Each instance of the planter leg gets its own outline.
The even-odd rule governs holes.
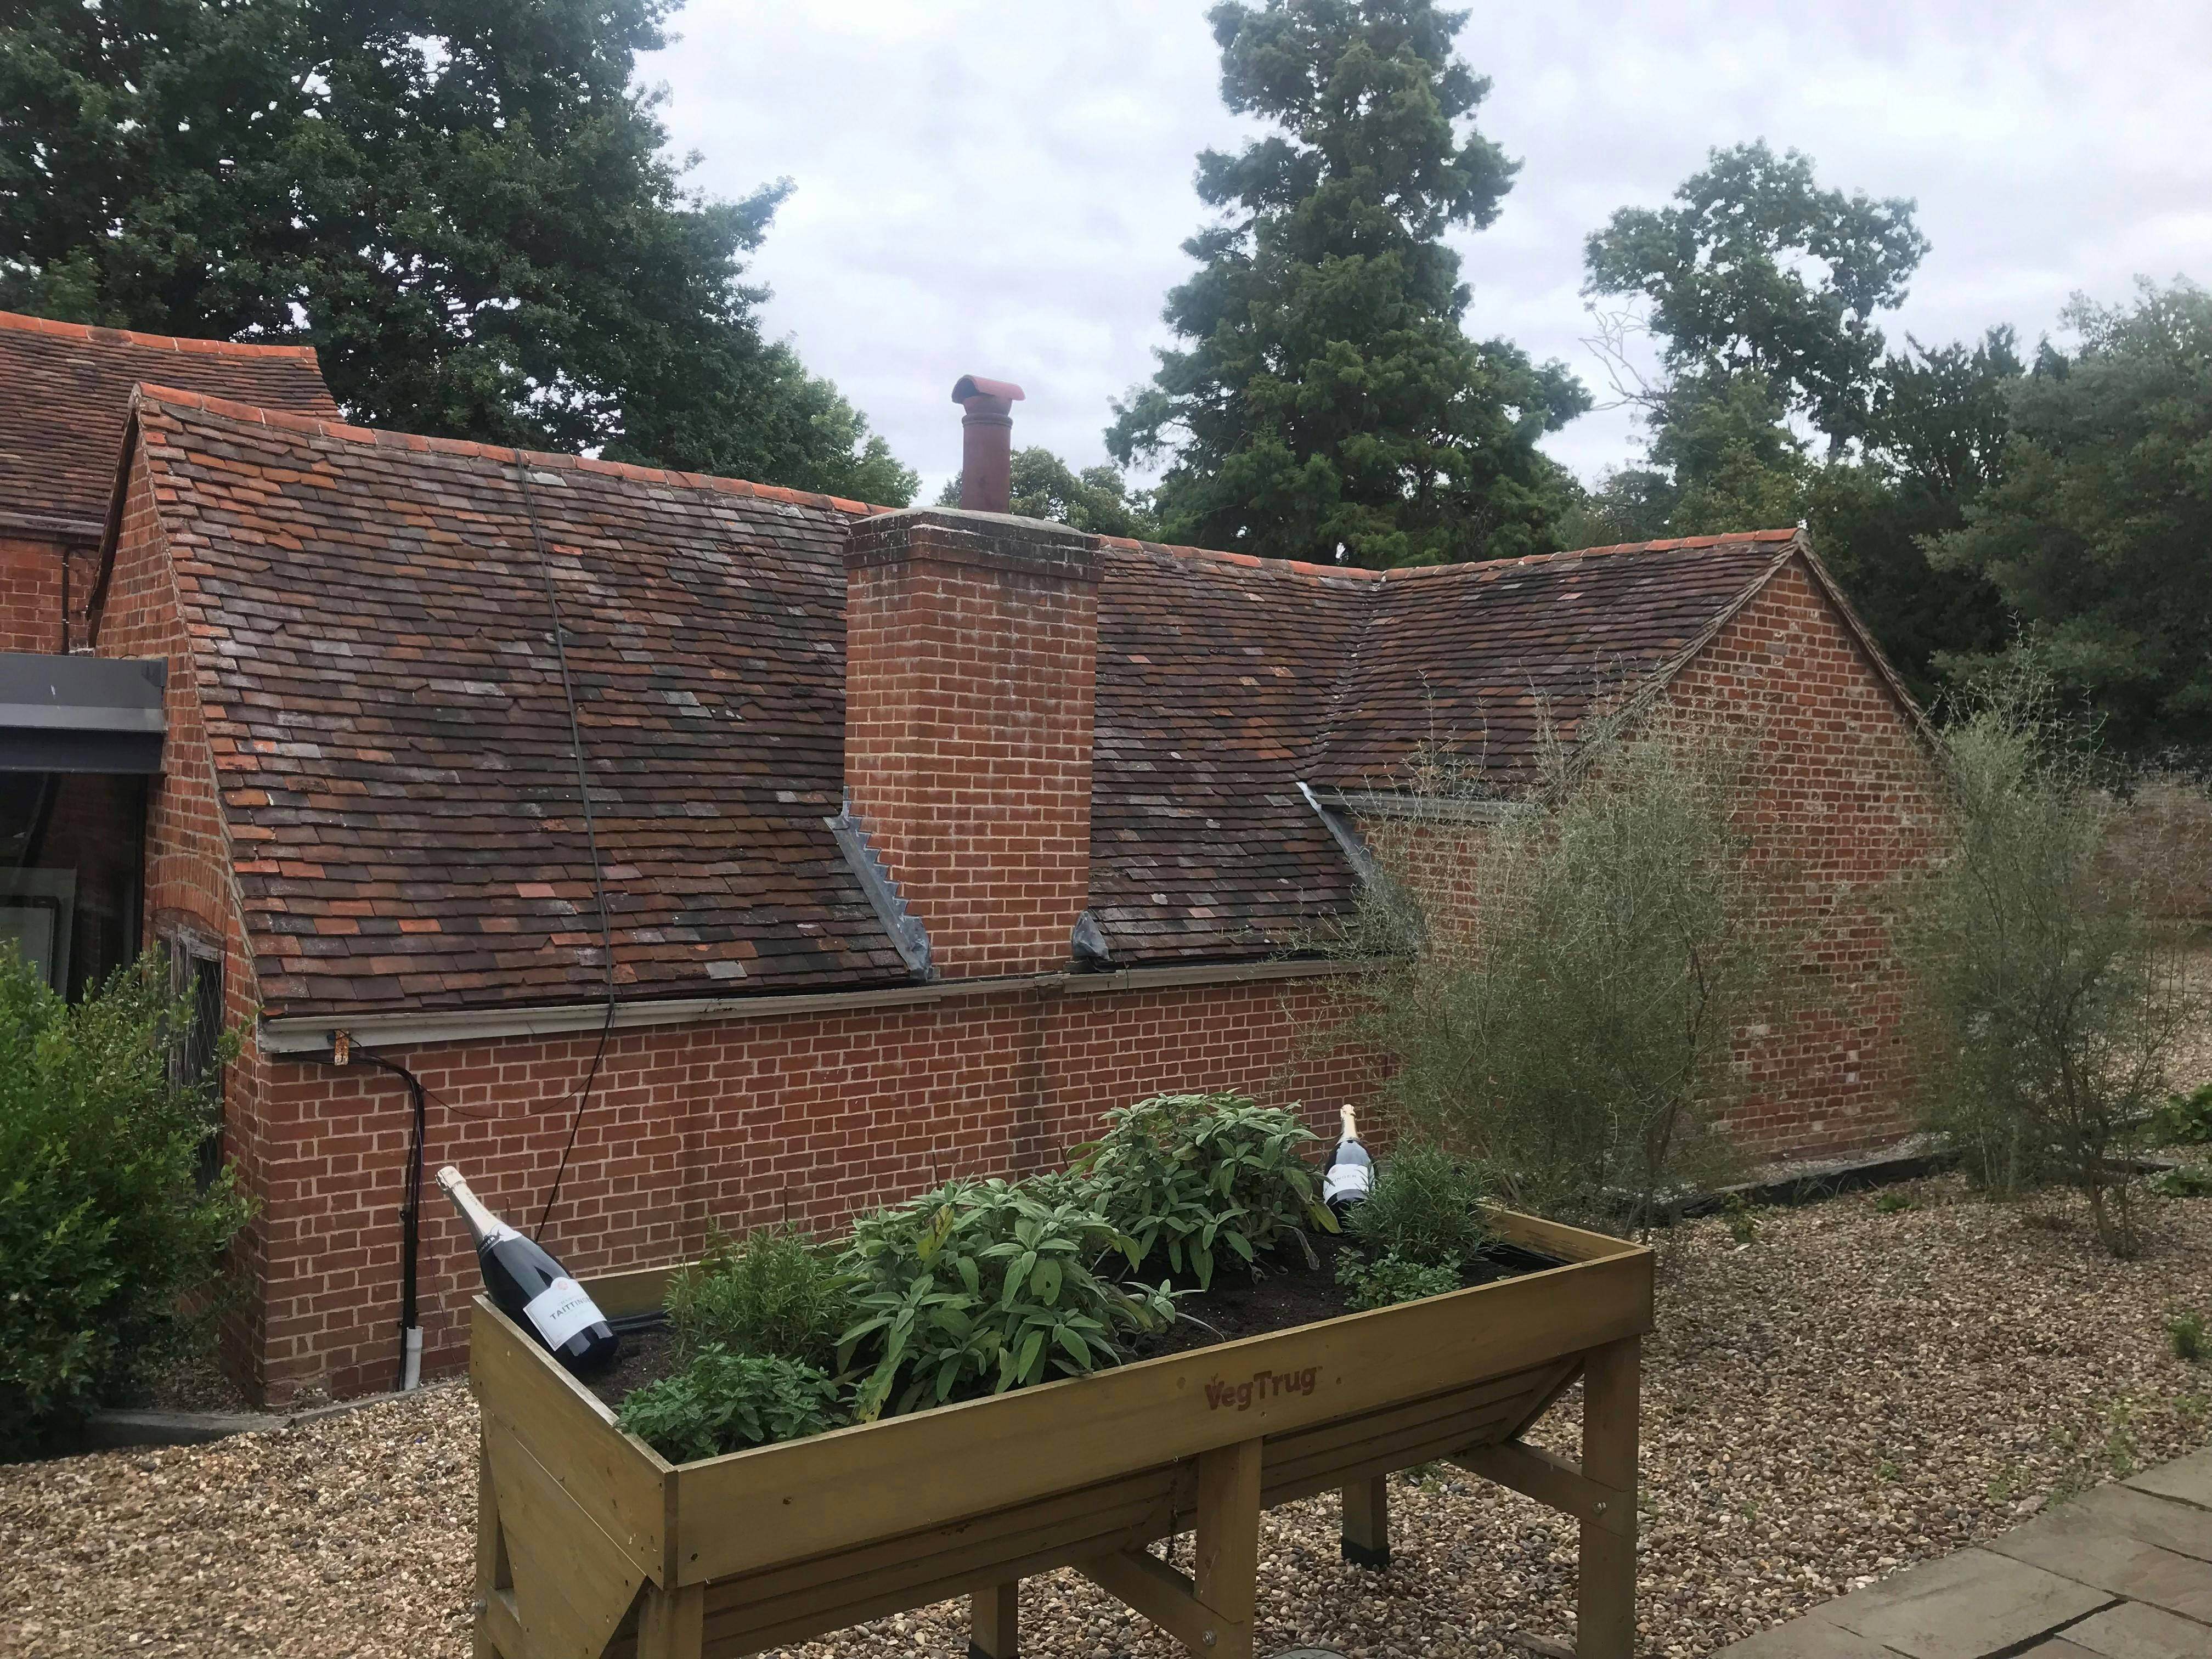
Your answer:
[[[1626,1527],[1619,1532],[1585,1520],[1580,1527],[1577,1659],[1633,1659],[1637,1633],[1635,1610],[1637,1492],[1638,1451],[1639,1342],[1632,1337],[1589,1351],[1585,1357],[1582,1472],[1591,1480],[1631,1495]]]
[[[504,1591],[512,1590],[513,1579],[499,1516],[489,1459],[480,1443],[479,1457],[478,1511],[475,1574],[477,1607],[472,1637],[472,1659],[512,1659],[503,1653],[493,1637],[490,1603]]]
[[[701,1659],[704,1641],[703,1622],[704,1586],[696,1584],[666,1591],[648,1584],[641,1605],[636,1650],[637,1659]]]
[[[1387,1476],[1378,1475],[1358,1481],[1342,1489],[1341,1554],[1346,1562],[1375,1571],[1387,1570],[1389,1565]]]
[[[1200,1454],[1198,1472],[1194,1589],[1196,1599],[1217,1618],[1216,1641],[1204,1648],[1205,1659],[1254,1659],[1262,1442],[1255,1439]]]
[[[971,1595],[971,1634],[969,1659],[1016,1659],[1018,1644],[1018,1579],[975,1591]]]

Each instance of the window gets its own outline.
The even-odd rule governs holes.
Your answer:
[[[167,939],[172,994],[189,1000],[188,1023],[172,1042],[169,1063],[172,1079],[179,1087],[205,1081],[213,1085],[219,1106],[222,1079],[216,1061],[224,1018],[223,966],[219,947],[181,929]],[[198,1176],[203,1189],[211,1183],[222,1168],[225,1150],[221,1119],[200,1149]]]

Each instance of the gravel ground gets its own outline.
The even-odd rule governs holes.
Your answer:
[[[2179,1308],[2212,1313],[2212,1200],[2159,1201],[2148,1216],[2155,1249],[2136,1264],[2108,1261],[2062,1201],[1989,1206],[1942,1181],[1762,1215],[1747,1245],[1717,1220],[1676,1228],[1662,1243],[1661,1334],[1647,1348],[1642,1607],[1650,1654],[1687,1657],[1796,1613],[1891,1568],[1990,1536],[2050,1498],[2206,1444],[2212,1373],[2172,1357],[2163,1323]],[[465,1389],[450,1385],[334,1420],[206,1447],[95,1455],[0,1469],[0,1650],[26,1656],[401,1656],[459,1659],[467,1653],[476,1419]],[[1394,1571],[1377,1577],[1339,1564],[1332,1505],[1309,1502],[1267,1517],[1261,1651],[1302,1644],[1334,1646],[1360,1658],[1499,1655],[1510,1634],[1571,1638],[1572,1525],[1511,1494],[1448,1471],[1394,1482]],[[1024,1587],[1025,1648],[1042,1659],[1164,1659],[1180,1650],[1071,1574]],[[808,1659],[963,1655],[964,1604],[948,1604],[796,1650]],[[1547,1437],[1571,1449],[1575,1407],[1568,1401]]]

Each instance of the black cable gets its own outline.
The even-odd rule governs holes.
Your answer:
[[[340,1059],[335,1048],[331,1054],[306,1056],[320,1063],[341,1066],[359,1061],[400,1077],[410,1089],[412,1104],[410,1139],[402,1210],[402,1306],[399,1324],[401,1340],[393,1391],[404,1388],[407,1361],[406,1334],[418,1324],[418,1272],[421,1198],[424,1158],[426,1125],[425,1087],[410,1069],[369,1050],[349,1044],[345,1059]]]
[[[616,1009],[616,981],[609,908],[580,732],[578,708],[565,652],[564,632],[546,547],[528,480],[527,463],[520,449],[516,453],[516,474],[544,582],[568,721],[572,748],[593,876],[606,976],[606,1008],[595,1050],[573,1111],[570,1129],[555,1177],[532,1238],[539,1239],[553,1210],[580,1131],[581,1120],[605,1054]]]

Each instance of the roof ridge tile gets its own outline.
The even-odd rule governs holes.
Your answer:
[[[140,381],[133,391],[133,411],[149,404],[163,410],[189,409],[215,417],[410,453],[451,454],[554,470],[572,470],[647,483],[664,483],[780,501],[855,516],[890,513],[902,509],[738,478],[555,452],[542,452],[479,441],[359,426],[320,416],[260,406],[151,381]]]
[[[175,337],[71,322],[0,310],[0,329],[46,334],[101,344],[125,344],[195,355],[229,355],[305,360],[315,360],[317,349],[313,346],[218,340],[195,337]]]

